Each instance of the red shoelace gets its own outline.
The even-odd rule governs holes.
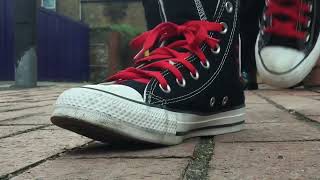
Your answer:
[[[298,39],[304,39],[309,35],[305,32],[297,31],[298,24],[302,24],[306,27],[309,26],[310,22],[309,18],[305,16],[307,12],[308,13],[312,11],[312,5],[307,3],[302,0],[266,0],[268,8],[264,15],[268,16],[272,16],[272,22],[271,26],[266,27],[265,32],[281,36]],[[276,16],[285,16],[287,20],[285,22]]]
[[[197,77],[198,72],[194,65],[187,60],[187,56],[196,55],[199,59],[204,67],[209,66],[209,63],[206,58],[205,55],[201,49],[201,44],[206,43],[212,50],[212,51],[220,49],[219,44],[219,40],[211,37],[207,34],[210,32],[222,32],[224,29],[224,24],[205,21],[190,21],[182,25],[178,25],[170,22],[160,24],[152,30],[144,33],[134,39],[131,43],[132,48],[141,50],[135,57],[134,67],[131,67],[119,72],[107,79],[107,81],[118,81],[132,80],[147,84],[151,78],[155,78],[159,83],[163,90],[168,90],[171,88],[161,72],[167,70],[175,76],[178,84],[185,84],[185,80],[182,74],[175,65],[175,64],[179,63],[189,70],[192,77]],[[151,51],[147,57],[144,56],[145,52],[149,51],[160,43],[164,42],[172,38],[176,38],[180,39],[184,36],[184,40],[177,40],[167,45],[159,47]],[[181,49],[185,49],[182,52]]]

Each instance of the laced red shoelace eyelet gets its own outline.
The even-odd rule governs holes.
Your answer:
[[[311,34],[307,33],[305,38],[305,42],[308,42],[310,39],[310,35]]]
[[[208,69],[210,68],[210,63],[207,59],[204,64],[202,61],[200,62],[203,68]]]
[[[215,48],[211,48],[211,52],[214,54],[219,54],[221,50],[220,44],[219,46],[218,44]]]
[[[221,22],[222,26],[223,24],[223,30],[219,33],[223,34],[226,34],[228,31],[228,26],[225,22]]]
[[[159,86],[162,91],[166,93],[170,93],[171,91],[171,87],[167,84],[166,88],[163,88],[161,84],[159,84]]]
[[[177,84],[181,87],[185,87],[186,85],[186,80],[183,78],[182,80],[176,79]]]
[[[233,11],[233,6],[231,2],[227,1],[225,4],[226,11],[229,13],[232,13]]]
[[[310,14],[313,10],[313,4],[311,3],[309,3],[309,12]]]
[[[190,71],[190,75],[194,80],[198,80],[200,76],[198,71],[194,74],[193,75]]]
[[[188,57],[194,55],[198,57],[202,66],[208,70],[210,67],[210,63],[207,59],[202,49],[202,45],[205,44],[216,54],[220,52],[219,40],[209,36],[209,32],[221,32],[227,28],[227,24],[204,21],[190,21],[182,25],[178,25],[173,23],[162,23],[152,30],[144,33],[133,40],[131,44],[134,48],[140,48],[142,49],[135,58],[135,67],[128,68],[118,73],[107,79],[107,81],[119,81],[132,80],[147,84],[153,77],[159,82],[159,86],[164,93],[171,93],[171,88],[165,78],[165,76],[162,72],[167,71],[176,77],[178,85],[182,87],[186,87],[186,81],[176,64],[180,64],[185,68],[190,71],[190,74],[193,79],[198,80],[199,78],[199,74],[194,65],[188,61]],[[177,40],[169,44],[163,43],[167,40],[176,37],[180,37],[183,36],[184,40]],[[144,57],[143,55],[147,50],[149,55],[150,56]],[[164,44],[161,46],[155,49],[156,44]],[[154,49],[150,53],[149,49]]]
[[[307,32],[302,32],[296,28],[298,24],[302,24],[306,27],[310,27],[311,23],[310,19],[308,18],[306,14],[312,12],[312,4],[305,2],[302,0],[266,0],[267,9],[264,15],[264,20],[267,20],[266,16],[270,16],[272,20],[270,25],[267,25],[263,31],[272,34],[279,36],[296,39],[305,40]],[[285,20],[278,17],[280,16],[287,18]]]

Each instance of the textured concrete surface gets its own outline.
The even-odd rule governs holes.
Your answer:
[[[247,92],[247,120],[244,131],[214,137],[190,139],[179,145],[170,147],[161,147],[146,145],[129,145],[118,146],[100,143],[56,127],[51,124],[49,119],[55,99],[64,90],[82,84],[50,83],[38,88],[26,89],[8,89],[4,82],[0,92],[0,179],[90,179],[122,179],[162,179],[166,180],[183,179],[236,179],[320,179],[320,157],[320,91],[310,91],[302,89],[286,90],[281,90],[262,85],[262,90]]]

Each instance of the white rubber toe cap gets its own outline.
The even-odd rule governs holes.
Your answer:
[[[261,59],[266,69],[272,73],[277,74],[282,74],[290,72],[293,69],[301,62],[301,60],[305,58],[305,54],[297,50],[289,48],[279,47],[266,47],[261,50],[260,55],[261,55]]]
[[[116,84],[110,84],[106,85],[102,84],[97,84],[99,85],[88,85],[83,87],[87,88],[96,89],[102,91],[108,92],[125,98],[136,101],[140,102],[144,102],[142,95],[139,92],[132,88],[128,86]]]
[[[177,116],[173,115],[169,117],[167,112],[156,107],[152,107],[140,102],[134,102],[142,99],[141,94],[138,95],[136,91],[129,87],[121,85],[93,85],[91,86],[87,86],[80,88],[73,88],[63,92],[56,101],[54,111],[52,115],[54,117],[79,119],[86,122],[108,128],[118,132],[125,130],[126,132],[130,126],[130,130],[139,128],[152,134],[157,134],[160,138],[159,142],[163,140],[163,135],[174,134],[176,133],[177,125],[177,121],[173,118]],[[150,135],[148,136],[140,135],[141,139],[150,137]],[[128,99],[122,98],[123,96],[124,95],[132,94],[127,97]],[[135,101],[127,100],[130,98],[135,100]],[[109,93],[104,93],[106,89]],[[121,95],[122,97],[118,97],[117,95]],[[109,94],[112,92],[113,90],[113,94]],[[173,141],[171,144],[175,144]]]

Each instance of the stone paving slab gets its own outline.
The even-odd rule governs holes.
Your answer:
[[[309,118],[320,123],[320,116],[306,116]]]
[[[246,99],[246,104],[264,104],[268,103],[267,101],[258,96],[251,92],[247,91],[246,93],[245,91]]]
[[[246,123],[250,123],[248,124],[255,123],[292,123],[297,121],[288,113],[287,113],[271,104],[267,103],[269,104],[247,104],[246,106],[246,110],[247,116]]]
[[[320,142],[304,142],[290,143],[282,142],[280,143],[216,143],[214,153],[214,155],[210,164],[209,175],[209,179],[215,179],[222,180],[226,179],[231,180],[237,180],[241,179],[250,180],[266,180],[303,179],[318,180],[320,176]]]
[[[85,84],[81,83],[63,83],[59,82],[59,83],[54,82],[47,85],[39,85],[38,87],[32,88],[21,89],[17,88],[1,89],[0,87],[0,92],[5,95],[8,94],[15,94],[17,95],[29,93],[39,93],[51,91],[52,92],[60,92],[63,90],[75,87],[79,87]]]
[[[143,180],[141,179],[150,180],[178,180],[182,176],[183,172],[187,165],[189,160],[185,158],[181,159],[123,159],[119,158],[109,159],[98,158],[98,159],[92,158],[94,159],[60,159],[52,161],[49,161],[17,177],[12,180],[40,179],[53,180],[66,180],[85,179],[96,180],[100,179],[111,180]]]
[[[42,96],[41,98],[27,97],[19,99],[14,98],[7,100],[0,99],[0,107],[7,106],[9,104],[14,103],[12,104],[17,103],[35,103],[45,101],[55,101],[57,98],[57,96],[53,96],[51,97],[45,96],[47,97]]]
[[[73,133],[66,131],[44,130],[39,130],[7,138],[0,139],[0,162],[1,166],[0,171],[0,176],[13,172],[54,155],[63,151],[69,149],[82,145],[90,141],[89,139],[85,138]]]
[[[23,169],[26,169],[12,179],[127,179],[181,179],[183,173],[196,171],[209,170],[209,179],[315,179],[319,177],[320,151],[320,129],[316,122],[320,120],[318,112],[320,93],[301,89],[293,90],[281,90],[262,85],[262,90],[246,92],[247,114],[246,129],[241,132],[213,137],[215,142],[204,141],[207,145],[202,144],[202,139],[191,139],[182,144],[170,147],[138,146],[126,145],[122,147],[92,142],[88,145],[82,146],[91,140],[54,126],[50,126],[29,132],[0,139],[0,176]],[[50,115],[52,111],[52,105],[59,94],[67,88],[81,86],[77,84],[51,85],[55,86],[29,89],[0,91],[0,130],[0,135],[20,132],[41,125],[50,125]],[[315,122],[303,121],[291,113],[276,106],[281,105],[288,110],[296,111],[315,121]],[[207,164],[210,158],[214,152],[209,169]],[[67,149],[74,150],[63,153]],[[204,149],[199,147],[211,147]],[[31,166],[39,161],[37,165]]]
[[[2,94],[8,97],[13,96],[19,97],[30,96],[34,95],[35,96],[44,95],[55,94],[60,92],[66,89],[71,88],[69,87],[63,87],[57,86],[53,86],[51,87],[36,88],[22,89],[16,89],[5,91],[1,91],[0,89],[1,94]]]
[[[311,91],[308,91],[304,89],[261,89],[257,91],[252,92],[255,93],[257,92],[263,94],[267,96],[272,95],[284,95],[289,96],[287,95],[293,96],[308,97],[310,98],[319,96],[319,93]]]
[[[55,99],[61,94],[60,92],[53,94],[49,92],[46,93],[48,94],[45,94],[37,96],[36,95],[32,96],[28,95],[19,96],[13,95],[14,96],[1,97],[0,99],[0,103],[2,104],[7,103],[11,103],[28,102],[39,102],[49,100]]]
[[[253,141],[258,142],[267,141],[265,142],[272,141],[301,141],[320,140],[320,133],[319,128],[311,126],[307,124],[297,122],[299,123],[272,123],[250,124],[246,124],[245,129],[240,132],[223,135],[217,136],[215,138],[216,142],[251,142]]]
[[[52,89],[54,88],[48,87],[44,87],[40,88],[33,88],[21,89],[17,89],[1,90],[1,92],[0,90],[1,94],[6,95],[15,95],[20,96],[18,95],[23,95],[31,93],[41,93]],[[56,90],[61,88],[54,87],[55,91]]]
[[[23,131],[29,130],[35,128],[39,127],[41,126],[31,125],[25,125],[21,126],[0,126],[0,139],[7,136]]]
[[[195,147],[199,142],[198,138],[190,139],[179,145],[170,147],[148,146],[135,146],[131,145],[125,146],[120,147],[98,143],[95,143],[88,146],[69,153],[64,156],[64,159],[81,159],[104,158],[191,158],[193,155]]]
[[[183,143],[173,146],[166,147],[168,146],[144,145],[136,145],[132,144],[116,145],[109,144],[97,142],[91,143],[88,145],[75,150],[71,152],[66,153],[64,157],[66,159],[70,158],[71,159],[84,158],[82,159],[93,158],[152,158],[189,158],[193,157],[194,149],[200,143],[200,138],[186,139]],[[66,131],[66,130],[56,126],[48,126],[50,127],[43,128],[43,130]]]
[[[25,117],[21,119],[12,120],[4,121],[0,121],[0,125],[9,125],[7,124],[14,125],[47,125],[52,124],[50,120],[51,112],[46,112],[47,114],[40,115],[36,115],[28,117]]]
[[[8,103],[2,104],[5,106],[0,106],[0,113],[5,112],[16,111],[25,109],[40,108],[48,106],[52,106],[53,105],[55,101],[53,100],[49,100],[51,101],[43,101],[31,103],[31,102],[13,103]]]
[[[312,98],[298,96],[280,95],[269,95],[263,94],[263,96],[265,96],[269,98],[276,103],[280,105],[289,110],[293,110],[305,115],[320,115],[320,101],[312,99]],[[320,95],[317,92],[318,96]]]
[[[316,96],[314,97],[312,97],[312,99],[320,101],[320,97]]]
[[[16,111],[6,112],[1,112],[0,115],[0,122],[3,121],[5,121],[13,119],[22,118],[26,117],[31,116],[42,114],[43,114],[54,111],[53,110],[53,106],[47,106],[38,108],[40,107],[20,110]]]
[[[240,132],[223,135],[215,137],[216,142],[239,142],[262,141],[304,141],[311,140],[320,139],[320,132],[319,128],[298,120],[292,115],[285,111],[278,108],[271,104],[256,104],[252,105],[248,104],[247,107],[247,123],[244,130]]]
[[[48,90],[41,91],[41,92],[33,90],[27,91],[29,92],[13,91],[9,93],[4,93],[6,94],[0,93],[4,95],[4,99],[8,98],[9,99],[14,98],[12,97],[20,98],[29,97],[33,97],[48,96],[48,95],[52,96],[56,96],[60,94],[64,89],[52,89],[54,90],[46,89]]]

